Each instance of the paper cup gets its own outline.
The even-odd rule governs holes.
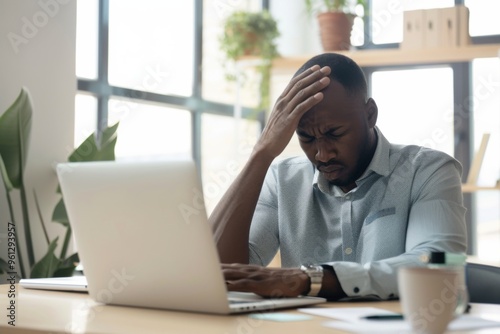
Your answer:
[[[437,268],[421,267],[405,267],[399,269],[398,276],[398,280],[399,292],[402,310],[405,318],[410,324],[412,329],[415,333],[436,334],[443,333],[452,319],[459,314],[463,313],[467,304],[467,291],[465,286],[464,273],[463,267],[441,267]]]

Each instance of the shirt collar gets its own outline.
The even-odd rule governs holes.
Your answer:
[[[358,179],[356,182],[357,185],[365,178],[373,172],[385,177],[390,174],[389,156],[390,154],[390,144],[377,127],[375,129],[377,136],[377,145],[372,160],[362,175]],[[320,190],[324,193],[338,195],[343,193],[337,186],[331,186],[328,182],[316,168],[315,171],[312,183],[313,186],[317,185]],[[355,187],[352,191],[356,191]]]

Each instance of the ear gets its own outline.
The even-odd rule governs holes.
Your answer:
[[[367,117],[367,121],[370,128],[374,128],[376,124],[378,115],[378,108],[375,102],[372,98],[369,98],[365,105],[365,110]]]

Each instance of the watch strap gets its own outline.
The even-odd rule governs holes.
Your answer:
[[[304,264],[300,268],[303,272],[307,274],[310,280],[310,290],[304,295],[311,296],[318,296],[322,286],[323,276],[323,267],[319,265],[308,264]]]

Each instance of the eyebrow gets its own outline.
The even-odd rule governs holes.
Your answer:
[[[335,132],[341,129],[344,126],[334,126],[328,128],[323,132],[320,133],[323,135],[324,135],[331,132]],[[313,136],[309,134],[303,130],[301,130],[297,129],[296,131],[297,135],[305,137],[311,137]]]
[[[297,129],[296,134],[297,132],[297,135],[304,137],[310,137],[312,136],[304,131],[300,130]]]

